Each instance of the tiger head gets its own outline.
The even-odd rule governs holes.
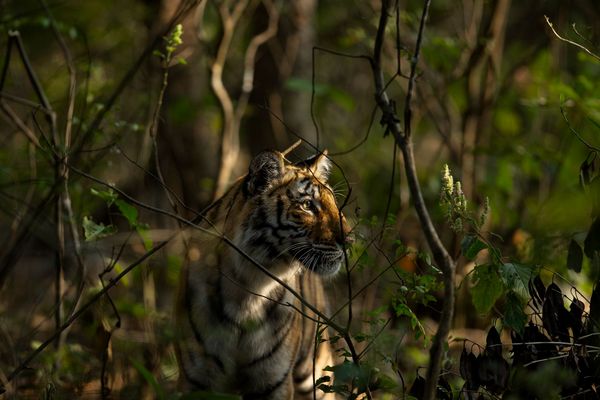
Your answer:
[[[253,210],[250,214],[247,222],[249,229],[244,241],[247,248],[260,249],[264,256],[262,261],[266,264],[280,260],[295,260],[307,269],[323,275],[329,275],[338,271],[344,259],[344,247],[349,241],[350,228],[336,203],[334,194],[327,181],[331,166],[326,151],[295,165],[286,162],[282,154],[274,151],[266,151],[261,153],[252,160],[248,174],[242,182],[244,195],[253,205]]]

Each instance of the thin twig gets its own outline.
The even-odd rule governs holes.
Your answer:
[[[112,109],[126,88],[130,85],[140,68],[146,60],[154,51],[165,35],[172,31],[173,27],[180,21],[201,2],[207,0],[183,0],[174,15],[165,26],[161,33],[157,34],[136,60],[125,74],[109,97],[103,102],[103,106],[94,117],[86,130],[81,133],[76,139],[71,149],[72,159],[72,164],[77,164],[81,155],[79,151],[87,144],[92,136],[97,133],[105,118]],[[103,154],[98,154],[97,158],[93,159],[91,163],[93,166]]]
[[[597,55],[582,45],[578,43],[565,38],[558,34],[558,33],[555,29],[548,16],[545,15],[544,17],[548,25],[551,29],[556,37],[560,40],[575,46],[582,50],[597,60],[600,61],[600,56]]]
[[[101,290],[94,295],[74,313],[62,323],[58,329],[45,341],[24,359],[11,373],[7,375],[7,382],[11,382],[18,374],[28,367],[31,361],[37,357],[45,348],[59,338],[63,331],[69,327],[72,323],[92,305],[98,301],[103,296],[123,278],[127,274],[166,245],[168,241],[167,241],[155,246],[149,251],[143,255],[137,260],[126,268],[114,278]],[[2,391],[4,386],[0,386],[0,394]]]
[[[313,305],[305,300],[299,293],[237,246],[232,240],[223,235],[205,228],[176,214],[148,205],[134,199],[116,187],[70,165],[71,170],[93,181],[112,189],[127,200],[143,208],[169,216],[189,226],[220,239],[231,248],[283,287],[326,324],[338,332],[346,341],[353,360],[358,365],[359,359],[350,336],[346,330],[327,317]],[[53,334],[22,361],[7,377],[7,382],[10,382],[22,371],[49,345],[53,342],[86,310],[103,296],[130,272],[168,244],[174,236],[153,247],[138,259],[127,267],[119,274],[109,281],[109,283],[94,295],[61,324]],[[203,213],[202,218],[206,220],[205,214],[208,209]],[[5,389],[0,386],[0,392]]]
[[[578,140],[590,150],[598,152],[600,152],[600,148],[596,147],[585,140],[572,126],[567,116],[563,106],[561,104],[560,109],[561,113],[570,131],[575,135]]]
[[[203,233],[222,240],[225,244],[229,246],[246,260],[258,268],[268,276],[289,291],[292,295],[334,329],[343,334],[346,330],[327,317],[314,306],[303,299],[301,295],[278,277],[255,260],[243,250],[238,247],[232,240],[216,229],[206,217],[206,213],[202,213],[200,217],[206,222],[212,225],[213,229],[208,229],[196,223],[171,212],[158,208],[142,202],[130,196],[117,187],[93,176],[71,165],[69,167],[76,173],[93,181],[113,190],[125,199],[133,204],[146,209],[172,218]]]
[[[29,141],[34,145],[36,149],[43,151],[45,150],[41,147],[39,140],[35,134],[23,121],[6,102],[2,99],[0,99],[0,108],[10,120],[18,129],[22,131]]]
[[[56,160],[59,164],[58,177],[62,182],[63,185],[61,194],[59,195],[57,207],[61,208],[61,217],[58,228],[59,238],[63,241],[62,246],[64,252],[64,222],[62,216],[65,212],[72,240],[79,273],[79,282],[73,303],[72,310],[69,315],[76,309],[79,303],[83,292],[85,279],[85,265],[81,251],[81,244],[74,214],[72,208],[72,203],[69,188],[69,171],[66,165],[69,161],[69,150],[71,145],[72,137],[73,118],[75,106],[76,92],[76,72],[72,55],[59,29],[50,9],[44,0],[39,0],[44,9],[50,21],[50,25],[54,36],[60,47],[68,69],[69,83],[67,98],[67,110],[65,118],[65,124],[62,148],[63,154],[61,158]],[[57,142],[54,147],[58,152],[60,147]],[[62,340],[65,340],[68,330],[62,335]]]

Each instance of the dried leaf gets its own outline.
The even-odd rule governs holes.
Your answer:
[[[584,252],[588,258],[593,259],[594,251],[600,253],[600,217],[596,217],[596,218],[592,224],[584,241]]]
[[[572,270],[578,273],[581,271],[583,259],[583,252],[581,247],[576,241],[572,239],[569,245],[567,259],[567,268]]]
[[[583,313],[585,306],[583,302],[577,299],[573,299],[573,301],[571,302],[569,314],[571,318],[571,323],[570,325],[572,329],[574,338],[577,339],[581,334],[583,325],[582,320]]]
[[[516,335],[512,336],[513,344],[513,366],[529,364],[530,362],[554,357],[558,354],[556,346],[545,342],[550,342],[550,339],[540,332],[537,326],[530,322],[524,330],[523,336]],[[536,368],[538,364],[533,364],[532,368]]]
[[[502,355],[502,344],[500,339],[500,335],[493,325],[488,332],[486,339],[486,347],[485,351],[489,353],[489,354]]]
[[[476,356],[471,352],[467,352],[464,347],[460,359],[460,372],[461,376],[465,381],[465,388],[469,391],[474,391],[478,389],[480,385],[477,371],[479,370],[477,365],[478,361]]]
[[[541,308],[545,295],[546,288],[541,280],[540,276],[538,275],[534,278],[529,280],[528,287],[530,295],[533,301],[536,308]]]
[[[596,333],[600,332],[600,281],[598,281],[592,294],[590,301],[590,309],[588,319],[588,333]]]
[[[409,395],[414,397],[418,399],[422,399],[424,395],[425,383],[425,379],[422,377],[417,373],[417,375],[409,393]]]
[[[463,347],[460,358],[460,364],[459,369],[461,377],[466,381],[472,380],[471,379],[471,375],[470,377],[468,354],[466,350],[467,349]]]
[[[436,398],[442,400],[452,400],[452,388],[444,377],[445,376],[440,376],[438,383],[437,390],[437,394]]]
[[[569,342],[570,338],[568,330],[570,320],[570,316],[564,305],[562,292],[556,284],[553,283],[548,286],[542,310],[543,313],[542,318],[543,325],[547,332],[554,338],[564,342]]]
[[[493,393],[501,393],[507,385],[510,369],[508,362],[500,355],[488,353],[487,351],[478,361],[478,372],[481,385]]]

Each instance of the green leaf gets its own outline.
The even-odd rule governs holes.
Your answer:
[[[123,272],[125,268],[124,267],[121,263],[117,262],[116,262],[114,266],[114,269],[117,274],[119,274]],[[120,282],[122,282],[125,287],[129,287],[130,285],[129,275],[125,275],[121,278]]]
[[[525,312],[524,313],[523,305],[517,294],[510,290],[506,297],[506,302],[504,308],[504,319],[503,317],[504,324],[520,334],[522,334],[525,326],[527,322],[528,318]]]
[[[143,364],[137,362],[133,359],[130,359],[130,361],[136,369],[153,389],[157,399],[161,400],[165,400],[165,393],[163,388],[149,370],[145,368]]]
[[[534,269],[529,266],[515,263],[507,263],[500,265],[499,272],[505,287],[509,290],[513,291],[523,299],[527,299],[529,297],[528,288],[528,284],[533,275]]]
[[[463,239],[461,243],[461,249],[464,256],[469,260],[474,260],[479,252],[488,246],[483,242],[473,235],[466,235]]]
[[[135,227],[138,234],[142,240],[144,247],[146,251],[150,251],[151,250],[153,246],[153,242],[149,234],[148,233],[148,227],[144,224],[137,224],[137,226]]]
[[[332,366],[328,366],[323,369],[334,373],[334,379],[339,382],[350,382],[361,375],[361,368],[355,364],[349,361],[344,361],[343,363]]]
[[[120,199],[116,199],[115,203],[121,213],[127,220],[129,224],[134,229],[138,224],[137,220],[138,216],[138,212],[136,208],[128,203]]]
[[[376,389],[378,389],[386,391],[390,391],[398,387],[398,383],[392,378],[389,376],[382,373],[378,373],[377,378],[375,383]]]
[[[475,268],[473,276],[474,285],[471,290],[472,298],[473,303],[478,313],[483,314],[488,313],[497,300],[502,295],[504,288],[496,267],[493,265],[482,265]]]
[[[104,190],[97,190],[91,187],[90,191],[91,191],[92,195],[96,196],[100,198],[106,202],[108,206],[112,205],[118,197],[118,194],[113,191],[112,189]]]
[[[425,336],[425,330],[416,314],[413,311],[406,303],[402,302],[398,302],[394,305],[394,309],[396,313],[396,316],[405,316],[409,318],[411,327],[415,334],[417,339],[421,335]]]
[[[93,221],[90,217],[84,216],[82,224],[84,231],[84,236],[86,241],[94,241],[113,234],[117,231],[115,227],[111,225],[106,226],[102,223],[98,224]]]

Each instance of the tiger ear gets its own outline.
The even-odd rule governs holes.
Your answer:
[[[282,155],[280,153],[272,151],[263,151],[256,156],[250,163],[249,170],[246,180],[246,186],[245,188],[248,194],[252,195],[256,195],[264,192],[267,187],[276,179],[282,176],[284,171],[284,164]]]
[[[315,156],[311,162],[308,167],[311,172],[316,178],[325,182],[328,180],[329,175],[331,171],[331,161],[328,156],[328,151],[323,149],[323,152]]]

